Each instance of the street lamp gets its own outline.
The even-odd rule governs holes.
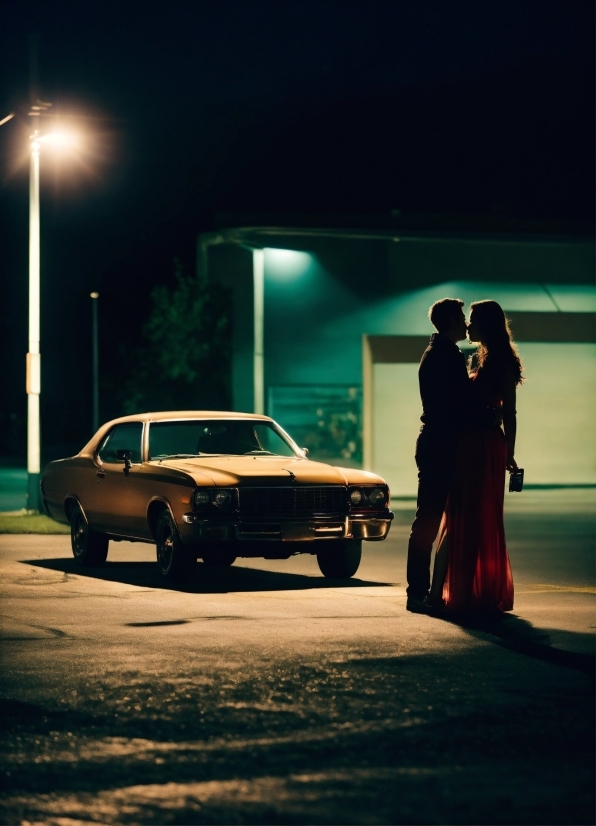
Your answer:
[[[40,337],[40,210],[39,187],[40,149],[43,144],[58,147],[73,145],[73,137],[62,133],[50,133],[42,136],[36,128],[31,136],[30,175],[29,245],[29,329],[26,380],[26,387],[28,400],[27,439],[27,469],[28,473],[27,506],[29,510],[40,510],[40,491],[39,486],[41,467],[40,394],[41,390]]]

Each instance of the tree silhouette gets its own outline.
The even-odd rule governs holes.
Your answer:
[[[122,405],[125,414],[151,410],[209,409],[229,409],[231,404],[230,373],[230,296],[224,288],[208,284],[199,284],[195,278],[187,276],[179,259],[174,258],[174,285],[158,285],[151,292],[152,308],[150,316],[143,328],[144,346],[139,350],[135,372],[125,384]]]

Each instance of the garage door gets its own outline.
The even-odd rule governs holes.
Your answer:
[[[596,343],[520,342],[519,346],[527,381],[518,391],[518,431],[516,457],[526,471],[526,484],[531,485],[596,485]],[[417,379],[418,364],[411,362],[371,361],[367,387],[365,382],[365,419],[368,400],[368,428],[365,420],[365,464],[388,479],[394,497],[415,495],[417,483],[414,447],[420,424],[421,411]]]

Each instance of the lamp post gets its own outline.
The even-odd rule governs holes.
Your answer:
[[[92,300],[92,370],[93,392],[93,402],[92,413],[93,433],[97,432],[99,425],[99,359],[98,336],[98,303],[99,293],[94,291],[89,294]]]
[[[40,510],[41,435],[40,420],[41,367],[40,356],[40,207],[39,186],[40,152],[41,145],[64,146],[68,145],[73,141],[69,136],[59,133],[52,133],[42,136],[36,128],[31,136],[30,178],[29,241],[29,325],[26,382],[28,401],[27,438],[27,468],[28,474],[27,497],[27,510]]]
[[[28,350],[26,359],[27,425],[27,510],[39,510],[41,503],[40,479],[41,461],[40,397],[41,387],[40,339],[40,193],[39,178],[41,145],[66,146],[73,143],[73,137],[62,133],[40,134],[40,117],[47,116],[52,104],[40,100],[37,91],[38,57],[38,35],[29,35],[30,84],[30,105],[28,113],[33,129],[30,139],[29,232],[29,289]],[[14,111],[0,120],[0,127],[15,117]]]
[[[28,473],[27,506],[28,510],[39,510],[40,501],[39,484],[41,464],[40,421],[40,378],[41,374],[40,363],[40,228],[39,205],[39,134],[36,129],[31,138],[30,177],[29,244],[29,324],[26,383],[28,400],[27,439],[27,469]]]

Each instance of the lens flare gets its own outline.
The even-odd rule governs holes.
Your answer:
[[[54,132],[41,136],[35,138],[38,143],[42,143],[56,147],[73,147],[76,143],[76,137],[71,133]]]

